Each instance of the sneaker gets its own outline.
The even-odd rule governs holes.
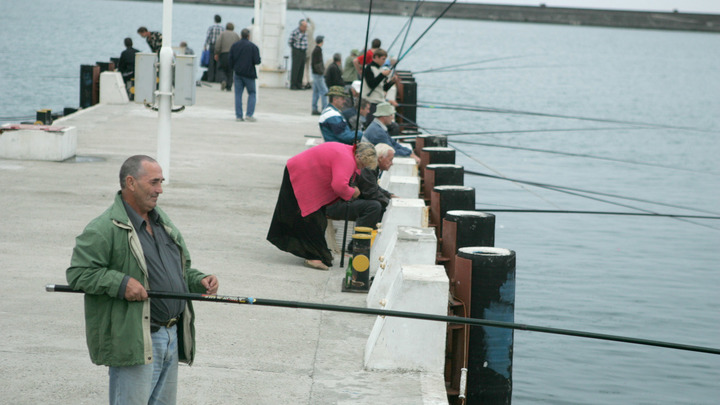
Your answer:
[[[311,115],[321,115],[321,112],[317,111],[318,110],[313,110],[311,113]]]
[[[236,118],[236,121],[245,121],[241,116],[240,118]]]
[[[245,121],[252,122],[256,122],[256,119],[252,116],[247,116],[245,119]]]
[[[226,82],[224,81],[222,81],[220,85],[220,89],[221,91],[225,89],[226,87]]]

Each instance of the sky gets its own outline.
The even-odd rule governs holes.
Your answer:
[[[649,11],[658,11],[671,12],[675,10],[679,12],[694,13],[703,13],[720,14],[720,0],[457,0],[460,2],[466,2],[492,4],[519,5],[537,6],[542,3],[549,7],[591,8],[604,9],[640,10]]]

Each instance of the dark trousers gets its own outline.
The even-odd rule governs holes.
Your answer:
[[[356,226],[367,227],[377,229],[377,223],[381,222],[384,209],[379,201],[373,200],[358,199],[348,202],[340,200],[326,207],[326,214],[329,218],[337,220],[344,220],[347,206],[348,220],[354,220]]]
[[[219,67],[220,73],[219,82],[225,82],[225,88],[229,91],[231,90],[234,78],[233,71],[229,64],[229,53],[221,53],[219,56]]]
[[[207,82],[220,82],[219,64],[214,58],[214,45],[210,45],[209,49],[211,57],[210,58],[207,69]]]
[[[302,82],[306,57],[306,51],[295,48],[292,48],[292,61],[291,72],[290,89],[303,89]]]

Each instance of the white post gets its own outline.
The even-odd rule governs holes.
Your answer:
[[[163,19],[162,30],[163,40],[160,52],[160,77],[158,97],[158,115],[157,160],[163,171],[165,182],[169,184],[170,178],[170,162],[171,128],[172,92],[172,65],[173,61],[172,40],[172,0],[163,0]]]

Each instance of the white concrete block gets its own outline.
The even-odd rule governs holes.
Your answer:
[[[6,124],[0,128],[0,158],[26,160],[62,161],[76,155],[77,145],[77,127],[71,127],[31,125],[16,125]]]
[[[100,92],[99,102],[102,104],[124,104],[129,103],[129,100],[126,88],[120,72],[116,71],[107,71],[101,73],[99,83],[100,87],[99,94]]]
[[[398,226],[395,239],[389,245],[381,259],[377,271],[374,275],[374,279],[366,299],[367,307],[377,309],[382,308],[381,301],[387,299],[388,293],[402,266],[413,265],[434,265],[436,260],[437,239],[433,228],[423,228]]]
[[[418,176],[418,170],[417,165],[415,159],[411,158],[399,157],[396,156],[393,160],[393,164],[388,171],[391,176]]]
[[[370,266],[371,275],[376,273],[379,264],[378,259],[385,251],[388,245],[395,237],[395,232],[397,232],[397,227],[402,225],[407,226],[423,228],[428,226],[428,219],[429,209],[425,205],[423,200],[415,198],[411,199],[403,198],[392,198],[383,216],[383,220],[371,249]]]
[[[416,176],[391,176],[387,187],[382,187],[401,198],[418,198],[420,190],[420,178]]]
[[[364,364],[366,369],[401,370],[413,370],[437,373],[444,370],[446,323],[385,316],[377,318],[366,345]],[[390,291],[385,309],[391,310],[441,315],[447,315],[449,282],[443,266],[433,265],[410,265],[402,267]]]
[[[305,143],[306,150],[314,146],[316,146],[324,142],[322,138],[308,138]]]

